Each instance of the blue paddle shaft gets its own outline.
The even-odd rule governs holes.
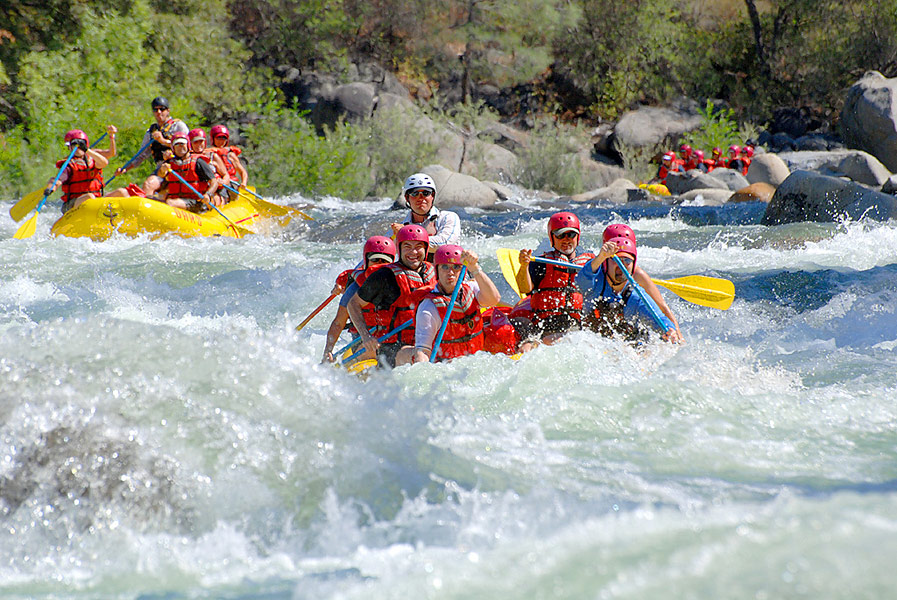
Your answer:
[[[413,319],[409,319],[409,320],[387,333],[377,339],[378,342],[382,342],[392,336],[410,326],[414,323]],[[342,361],[341,364],[345,365],[362,354],[367,349],[363,347],[353,354]]]
[[[625,275],[631,285],[640,298],[642,302],[648,309],[652,317],[658,326],[665,332],[669,330],[658,313],[654,303],[647,298],[644,291],[635,281],[631,274],[624,266],[618,256],[616,255],[612,257],[620,269]]]
[[[465,264],[461,270],[446,311],[446,313],[435,341],[430,357],[430,363],[435,362],[439,347],[450,319],[458,295],[463,285],[464,278],[466,274],[467,268]]]
[[[146,148],[152,143],[152,139],[142,146],[135,155],[130,158],[121,169],[127,169],[128,166],[135,161],[137,157],[141,155]],[[104,183],[104,187],[113,181],[118,175],[113,175],[109,180]]]

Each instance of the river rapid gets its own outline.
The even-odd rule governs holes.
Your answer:
[[[244,239],[115,238],[106,242],[50,237],[51,210],[43,211],[34,238],[15,241],[16,225],[6,215],[12,201],[0,202],[0,596],[5,598],[236,599],[403,599],[888,598],[897,588],[897,224],[868,222],[763,227],[761,204],[668,207],[648,204],[578,206],[585,246],[594,248],[608,222],[627,222],[639,236],[639,264],[657,279],[701,274],[733,280],[737,298],[728,312],[692,305],[665,291],[688,343],[678,348],[654,339],[643,351],[590,333],[576,333],[518,360],[482,354],[445,363],[373,372],[366,380],[318,362],[335,301],[300,333],[294,327],[328,295],[337,274],[358,262],[362,241],[399,217],[387,201],[358,204],[330,198],[311,210],[315,221]],[[496,248],[537,247],[553,210],[519,197],[520,210],[497,213],[461,211],[465,245],[476,250],[507,301],[514,298],[497,265]]]

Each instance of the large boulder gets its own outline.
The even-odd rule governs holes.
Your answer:
[[[844,218],[857,219],[864,217],[880,220],[897,218],[897,197],[871,190],[859,184],[841,179],[807,171],[795,171],[779,187],[767,207],[762,223],[768,225],[810,221],[821,222],[833,222]]]
[[[748,182],[752,184],[757,183],[765,183],[774,186],[780,185],[790,174],[790,170],[785,162],[777,154],[769,153],[765,153],[755,155],[748,170],[747,177]]]
[[[791,171],[800,170],[814,171],[821,174],[839,177],[846,177],[856,182],[880,188],[889,177],[891,173],[878,159],[866,152],[858,150],[839,150],[831,151],[786,152],[779,155]]]
[[[488,185],[471,176],[451,171],[440,165],[429,165],[421,170],[432,177],[437,187],[437,207],[442,208],[465,207],[490,208],[494,206],[498,200],[498,195],[494,189]]]
[[[632,200],[633,194],[633,190],[640,190],[634,182],[621,178],[614,181],[609,185],[571,196],[571,200],[575,202],[585,202],[608,201],[615,204],[624,204]],[[644,196],[650,196],[646,191]]]
[[[849,89],[841,114],[842,135],[846,144],[850,147],[865,150],[877,158],[892,172],[897,172],[897,78],[886,78],[876,71],[869,71]]]
[[[710,174],[696,170],[692,170],[682,174],[673,173],[667,176],[666,185],[672,195],[682,195],[692,190],[701,189],[711,189],[715,188],[728,189],[727,185]]]
[[[480,176],[501,181],[514,182],[514,174],[517,170],[518,158],[513,152],[499,145],[476,139],[466,141],[463,165],[461,167],[461,171],[475,176]]]
[[[754,183],[747,187],[737,191],[729,198],[729,202],[742,202],[753,201],[770,202],[777,188],[770,184],[762,182]]]
[[[726,189],[714,188],[705,188],[703,189],[695,189],[687,192],[681,195],[676,198],[676,203],[686,203],[691,206],[721,206],[730,200],[732,192]]]
[[[722,186],[733,192],[748,186],[749,182],[741,172],[732,169],[722,168],[715,168],[709,175],[722,184]],[[707,187],[720,187],[719,185],[715,185]]]
[[[643,147],[673,142],[683,134],[701,126],[702,118],[698,111],[699,105],[691,100],[684,99],[669,107],[644,107],[625,113],[614,128],[614,145],[618,148],[622,145],[630,147]]]

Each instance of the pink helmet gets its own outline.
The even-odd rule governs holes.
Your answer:
[[[67,144],[73,140],[83,140],[85,144],[89,146],[89,140],[87,134],[83,130],[77,129],[67,131],[64,137],[64,142]]]
[[[662,161],[672,161],[675,157],[673,153],[665,153],[662,157]]]
[[[565,230],[573,229],[578,232],[580,231],[580,221],[572,212],[558,212],[551,216],[548,222],[548,234],[558,231],[562,233]]]
[[[715,146],[712,150],[712,156],[716,157],[721,156],[722,152],[721,148]]]
[[[738,155],[740,148],[738,145],[730,145],[728,149],[728,153],[730,154],[735,153],[733,154]]]
[[[387,258],[391,261],[394,261],[397,252],[395,243],[389,238],[385,236],[373,236],[367,240],[364,245],[363,252],[365,263],[374,255],[380,255],[380,257]]]
[[[679,149],[681,154],[688,155],[692,152],[692,147],[688,144],[686,143],[682,143],[684,144],[681,144]]]
[[[409,224],[403,227],[397,232],[395,241],[396,245],[400,247],[403,242],[410,241],[423,242],[429,245],[429,235],[425,229],[419,225]]]
[[[199,128],[195,128],[190,130],[188,134],[188,138],[191,143],[195,140],[198,139],[206,140],[206,135],[203,129]]]
[[[627,237],[616,237],[606,241],[612,242],[618,247],[617,254],[622,253],[626,253],[631,255],[633,259],[633,269],[636,259],[637,261],[637,251],[635,241]]]
[[[742,148],[742,153],[746,156],[751,158],[754,154],[754,148],[751,146],[746,146]]]
[[[213,139],[221,135],[226,136],[229,140],[229,132],[226,126],[220,124],[218,125],[214,125],[210,130],[210,135]]]
[[[705,155],[703,151],[701,150],[695,150],[694,153],[695,157],[699,160],[703,160]]]
[[[622,237],[630,239],[635,243],[635,235],[630,226],[620,223],[612,224],[606,227],[603,233],[603,243],[604,243],[612,239]]]
[[[433,261],[435,265],[444,264],[450,264],[459,265],[463,264],[461,258],[463,251],[463,247],[456,245],[448,244],[439,247],[436,252]]]
[[[171,135],[170,139],[172,147],[179,140],[188,141],[188,135],[182,132],[176,132]]]

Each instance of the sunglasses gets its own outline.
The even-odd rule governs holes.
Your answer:
[[[444,270],[459,271],[462,269],[463,265],[453,264],[440,264],[439,267]]]
[[[617,257],[625,267],[630,267],[634,264],[634,260],[628,257],[617,256]]]
[[[82,140],[70,140],[72,141],[65,142],[65,146],[70,148],[74,146],[81,147],[79,148],[86,149],[87,144]]]
[[[152,107],[152,111],[155,112],[160,112],[168,110],[168,108],[167,107],[163,107],[155,106],[157,107]]]
[[[552,234],[555,238],[560,239],[572,239],[577,237],[580,233],[573,231],[568,231],[561,234]]]
[[[214,136],[214,139],[222,139],[226,140],[229,139],[229,136],[221,134]]]
[[[416,190],[408,192],[407,196],[411,198],[417,198],[421,197],[426,198],[434,195],[431,190],[426,189],[424,190]]]

